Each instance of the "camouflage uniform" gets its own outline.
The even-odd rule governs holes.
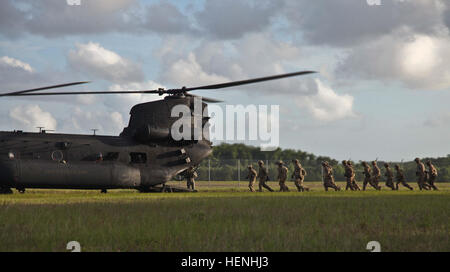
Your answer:
[[[323,174],[324,188],[327,192],[329,187],[335,189],[335,191],[341,190],[340,189],[340,187],[339,187],[335,184],[332,167],[327,163],[329,162],[323,162],[322,164],[323,170]]]
[[[351,184],[354,190],[361,190],[361,188],[359,186],[356,181],[356,177],[354,169],[351,161],[347,161],[347,165],[349,169],[349,175],[351,180]]]
[[[371,169],[368,163],[367,162],[363,162],[362,165],[364,166],[364,170],[363,173],[365,177],[363,183],[363,190],[365,191],[367,184],[369,184],[377,190],[379,190],[379,187],[374,185],[372,182],[371,171]]]
[[[283,162],[281,161],[280,161],[276,164],[278,164],[278,178],[280,188],[280,192],[288,192],[289,190],[286,184],[288,169],[287,167],[283,166]]]
[[[257,176],[259,180],[259,192],[262,192],[262,188],[265,188],[270,191],[273,192],[273,189],[269,187],[266,183],[266,182],[268,179],[268,175],[267,170],[264,166],[263,160],[258,162],[259,168],[259,172]]]
[[[386,177],[386,186],[392,189],[392,190],[396,190],[395,189],[393,178],[394,176],[391,169],[390,170],[389,164],[385,163],[384,165],[386,169],[385,175]]]
[[[187,188],[190,189],[195,190],[195,178],[199,177],[198,176],[197,172],[195,171],[194,167],[190,166],[186,171],[185,178],[186,176],[187,182]]]
[[[379,181],[381,176],[381,172],[378,166],[376,161],[372,161],[373,168],[372,173],[372,186],[374,186],[377,190],[381,190],[381,186],[379,186]]]
[[[306,172],[302,167],[300,163],[296,158],[294,161],[293,159],[294,165],[294,173],[292,174],[292,178],[294,178],[294,183],[297,188],[299,192],[308,191],[309,191],[309,188],[305,187],[304,184],[304,179],[307,173]]]
[[[419,158],[416,158],[415,161],[417,165],[416,174],[417,178],[417,182],[420,190],[428,190],[431,188],[426,182],[426,170],[424,165],[420,160]]]
[[[247,179],[249,180],[249,184],[248,186],[251,192],[255,192],[254,187],[254,185],[256,181],[257,173],[255,169],[254,169],[252,165],[249,165],[248,168],[248,172]]]
[[[395,165],[396,172],[396,190],[398,190],[399,186],[398,186],[400,182],[403,186],[404,186],[411,190],[413,190],[413,188],[406,183],[405,178],[403,172],[400,168],[399,165]]]
[[[434,184],[435,181],[437,176],[438,175],[437,170],[434,166],[435,165],[432,165],[431,161],[427,161],[428,169],[428,183],[433,189],[434,190],[438,190],[438,189]]]

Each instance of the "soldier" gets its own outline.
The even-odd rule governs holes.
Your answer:
[[[278,179],[280,187],[280,192],[288,192],[289,190],[287,186],[286,187],[286,182],[287,178],[288,168],[284,166],[282,161],[280,161],[276,163],[278,166]]]
[[[257,176],[259,180],[259,192],[262,192],[262,188],[265,188],[270,191],[273,192],[273,189],[269,187],[266,183],[266,182],[268,179],[268,175],[267,170],[264,165],[264,162],[260,160],[261,161],[258,161],[259,168],[259,172]]]
[[[362,162],[364,169],[363,173],[365,177],[363,183],[363,191],[367,190],[366,189],[367,184],[369,184],[377,190],[379,190],[378,186],[375,186],[372,181],[372,176],[371,178],[372,173],[371,169],[368,163],[366,162]]]
[[[378,166],[376,161],[372,161],[373,170],[372,171],[372,186],[373,186],[378,189],[376,190],[381,190],[381,186],[379,186],[379,181],[381,176],[381,172]]]
[[[417,165],[416,174],[417,178],[417,182],[420,190],[428,190],[431,188],[426,182],[426,170],[424,165],[420,160],[419,158],[415,158],[414,162],[415,161]]]
[[[309,188],[305,187],[304,184],[304,179],[306,175],[307,175],[306,170],[303,169],[300,163],[297,159],[291,161],[294,163],[294,173],[292,174],[292,178],[294,178],[294,183],[297,188],[299,192],[308,191],[309,191]]]
[[[385,177],[386,175],[386,186],[392,189],[393,190],[395,190],[395,188],[393,180],[393,174],[391,169],[390,168],[388,163],[384,163],[384,167],[386,168]]]
[[[248,172],[247,179],[249,180],[249,184],[248,186],[251,192],[255,192],[254,187],[254,185],[256,181],[257,173],[255,169],[254,169],[252,165],[249,165],[248,168]]]
[[[357,183],[356,184],[356,180],[355,176],[356,176],[353,166],[353,165],[351,161],[347,161],[347,165],[349,168],[349,175],[351,175],[351,184],[354,190],[361,190],[361,189]]]
[[[400,168],[400,166],[396,164],[395,167],[397,173],[396,174],[396,190],[398,190],[399,186],[398,187],[399,183],[400,183],[404,186],[411,190],[413,190],[413,188],[406,183],[405,178],[403,172]]]
[[[195,178],[199,177],[198,176],[198,175],[195,168],[192,166],[190,166],[186,171],[185,176],[187,180],[187,188],[190,189],[195,190]]]
[[[325,191],[328,191],[329,186],[330,187],[334,189],[336,190],[334,191],[338,191],[341,189],[335,184],[332,167],[327,163],[329,162],[324,161],[323,163],[322,161],[323,173],[323,179]]]
[[[346,177],[346,186],[345,190],[347,191],[349,189],[353,191],[355,189],[352,182],[353,172],[353,171],[346,160],[344,160],[343,159],[342,164],[344,167],[344,177]]]
[[[430,160],[428,160],[426,164],[427,164],[428,168],[428,183],[433,189],[434,190],[438,190],[438,189],[434,184],[435,181],[437,176],[438,175],[437,170],[432,164]]]

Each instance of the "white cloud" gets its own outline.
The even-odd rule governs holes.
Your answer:
[[[357,117],[353,110],[354,97],[346,94],[344,95],[340,95],[317,79],[314,81],[316,90],[316,94],[310,95],[295,99],[296,104],[307,109],[311,113],[313,117],[321,121],[333,121],[346,118]]]
[[[68,60],[71,67],[78,71],[88,75],[91,74],[113,82],[123,83],[128,82],[138,82],[143,81],[144,75],[141,66],[121,56],[114,52],[104,48],[97,43],[90,42],[86,44],[76,44],[76,50],[71,50],[68,55]]]
[[[446,60],[450,59],[450,38],[448,35],[432,36],[417,34],[412,34],[406,31],[406,33],[402,32],[397,35],[389,35],[363,46],[353,49],[349,55],[337,68],[338,73],[369,79],[388,79],[402,82],[410,88],[440,90],[450,88],[450,63]]]
[[[34,71],[30,65],[29,64],[13,58],[11,58],[7,56],[4,56],[0,58],[0,66],[12,67],[13,68],[18,68],[31,73]]]
[[[48,130],[55,130],[57,126],[57,121],[53,117],[51,113],[43,111],[38,105],[28,105],[26,106],[19,106],[12,108],[9,112],[9,116],[14,126],[21,129],[31,131],[35,131],[37,127],[44,127]]]

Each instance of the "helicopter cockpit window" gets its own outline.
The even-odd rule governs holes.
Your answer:
[[[102,159],[105,161],[117,161],[119,157],[119,152],[110,152]]]
[[[147,161],[147,154],[145,153],[138,153],[132,152],[134,153],[130,153],[130,159],[131,163],[146,163]]]

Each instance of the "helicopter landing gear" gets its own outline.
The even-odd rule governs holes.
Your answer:
[[[13,194],[13,190],[12,192],[11,188],[7,187],[0,187],[0,194]]]
[[[106,194],[107,193],[107,189],[102,189],[101,192],[102,194]]]

